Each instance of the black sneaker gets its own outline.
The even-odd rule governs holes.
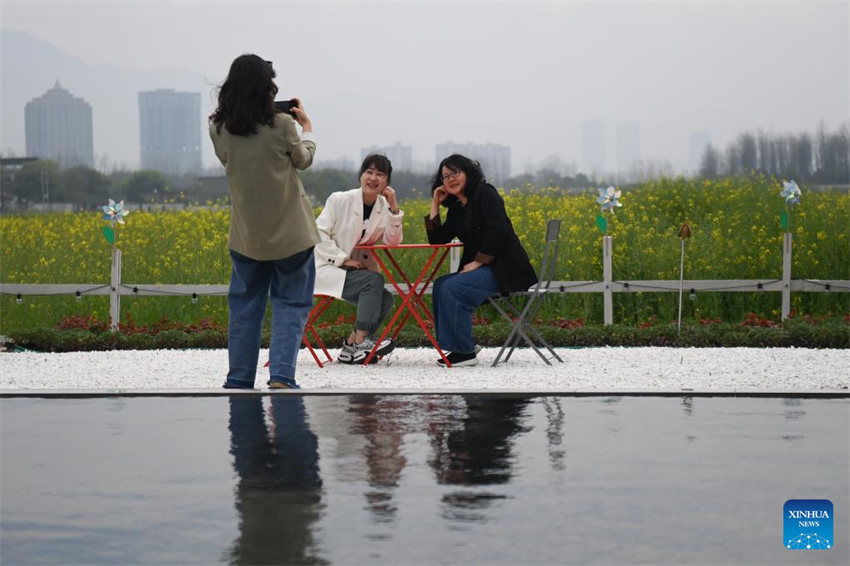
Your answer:
[[[481,352],[482,348],[479,344],[475,344],[474,351],[474,353],[477,357],[477,354]],[[438,358],[437,362],[444,366],[444,364],[442,358]]]
[[[446,357],[451,365],[452,367],[473,366],[477,365],[479,362],[475,352],[465,353],[451,352]],[[441,358],[436,362],[441,366],[446,367],[445,361]]]
[[[362,364],[369,353],[375,345],[375,340],[367,337],[360,344],[350,345],[344,340],[343,345],[337,357],[339,362],[347,364]],[[377,363],[378,359],[393,351],[395,347],[395,342],[389,339],[385,339],[381,343],[369,364]]]

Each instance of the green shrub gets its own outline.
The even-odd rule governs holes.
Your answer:
[[[748,324],[712,323],[698,325],[685,322],[679,332],[674,322],[639,326],[619,325],[603,326],[599,325],[566,327],[542,323],[534,325],[544,338],[555,347],[761,347],[840,348],[850,348],[850,324],[844,320],[834,317],[817,321],[795,318],[779,323]],[[132,333],[91,331],[74,328],[67,330],[37,328],[12,332],[9,337],[15,347],[45,352],[98,351],[120,349],[138,349],[227,348],[227,333],[218,329],[191,331],[177,329],[140,331],[136,329]],[[472,326],[475,342],[484,347],[500,347],[510,333],[510,325],[502,321]],[[430,342],[418,326],[411,321],[396,338],[399,347],[429,347]],[[348,322],[319,329],[318,333],[329,349],[336,349],[352,330]],[[263,338],[263,347],[268,347],[268,330]],[[526,347],[524,341],[520,341],[520,347]]]

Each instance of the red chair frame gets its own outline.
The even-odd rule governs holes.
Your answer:
[[[314,340],[317,346],[324,354],[327,359],[324,363],[329,363],[333,362],[333,358],[329,353],[323,341],[317,332],[315,327],[315,323],[334,301],[334,297],[326,295],[315,295],[318,301],[309,313],[302,338],[302,342],[309,351],[320,368],[325,366],[318,356],[310,339]]]

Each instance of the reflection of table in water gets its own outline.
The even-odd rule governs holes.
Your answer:
[[[368,364],[374,356],[378,346],[392,330],[392,338],[396,339],[411,315],[449,368],[451,366],[425,322],[426,318],[433,323],[433,315],[421,298],[431,283],[451,249],[459,247],[464,244],[454,242],[444,244],[361,245],[356,247],[356,249],[373,251],[373,255],[387,278],[394,287],[402,301],[387,324],[376,345],[364,361],[364,365]],[[415,280],[411,283],[410,279],[394,257],[393,252],[401,250],[419,250],[430,250],[430,255],[421,268]],[[397,279],[382,257],[384,255],[396,272]]]

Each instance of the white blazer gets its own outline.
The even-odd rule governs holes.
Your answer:
[[[390,213],[388,204],[384,196],[379,195],[369,218],[364,228],[362,187],[353,190],[333,192],[328,198],[324,208],[316,220],[321,239],[314,249],[316,268],[316,276],[314,293],[341,298],[347,270],[340,268],[346,259],[355,259],[371,270],[380,272],[380,268],[371,251],[353,249],[357,244],[376,244],[381,240],[383,244],[393,245],[400,244],[403,239],[403,211],[399,210],[397,214]]]

